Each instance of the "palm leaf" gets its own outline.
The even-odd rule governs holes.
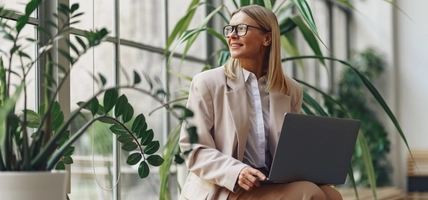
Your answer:
[[[313,51],[315,55],[323,57],[322,56],[324,55],[322,53],[316,37],[310,29],[305,24],[300,16],[295,16],[291,18],[296,24],[297,25],[308,44]],[[319,59],[321,63],[325,66],[325,63],[323,59]]]
[[[280,37],[282,49],[283,48],[291,57],[300,56],[300,54],[299,50],[295,41],[292,33],[288,33],[286,34],[285,34]],[[301,60],[296,60],[297,63],[303,71],[303,61]]]
[[[336,58],[327,57],[313,56],[300,56],[298,57],[292,57],[283,59],[283,61],[288,61],[300,59],[323,59],[336,61],[350,68],[354,72],[355,72],[379,104],[387,114],[390,119],[391,120],[398,131],[406,146],[410,153],[410,149],[406,138],[403,132],[401,127],[398,122],[395,116],[390,109],[380,94],[377,90],[367,78],[362,74],[354,67],[347,62]]]
[[[167,200],[170,199],[170,195],[168,189],[168,180],[170,173],[170,169],[174,161],[174,157],[177,152],[179,149],[178,143],[179,145],[180,127],[182,126],[176,126],[174,131],[173,131],[169,134],[167,142],[164,146],[169,148],[165,148],[162,156],[165,160],[163,165],[161,165],[159,169],[160,187],[160,194],[159,199],[163,199]]]
[[[206,27],[206,26],[211,19],[215,14],[220,13],[220,11],[225,7],[222,5],[218,7],[204,18],[200,24],[199,27],[200,28]],[[186,44],[186,46],[183,53],[183,59],[194,42],[197,38],[200,32],[195,32],[195,34],[191,36],[188,40]],[[222,37],[219,38],[223,38],[223,43],[225,43],[225,42],[224,38]],[[215,30],[214,32],[216,32]]]
[[[312,12],[309,6],[306,1],[307,0],[293,0],[297,8],[303,17],[306,22],[314,33],[318,36],[318,34],[315,22],[313,17]]]
[[[196,8],[200,5],[199,0],[193,0],[190,4],[187,11],[185,16],[179,20],[177,24],[175,26],[170,36],[168,37],[167,42],[166,48],[165,51],[165,55],[168,51],[168,50],[173,42],[177,37],[179,37],[187,30],[190,23],[196,11]]]
[[[299,59],[323,59],[336,61],[350,68],[355,73],[356,73],[363,83],[386,113],[398,131],[410,154],[413,158],[406,138],[395,116],[392,112],[389,107],[384,100],[377,90],[366,77],[362,74],[354,67],[345,61],[334,58],[329,57],[309,56],[300,56],[298,57],[291,57],[282,60],[285,61],[289,61]],[[375,183],[374,172],[372,174],[371,170],[373,170],[373,166],[366,163],[371,162],[371,156],[364,156],[364,161],[368,174],[369,178],[369,182],[373,191],[373,193],[376,197],[375,191],[375,187],[376,187]],[[359,134],[358,140],[360,144],[363,151],[368,151],[368,147],[367,143],[362,135],[363,134]]]

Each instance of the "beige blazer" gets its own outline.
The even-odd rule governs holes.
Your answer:
[[[184,199],[197,200],[201,199],[218,200],[225,200],[231,191],[236,192],[238,188],[235,184],[240,171],[246,165],[242,163],[249,129],[249,122],[247,104],[247,94],[242,70],[235,70],[236,78],[230,79],[224,75],[224,67],[220,67],[215,69],[206,71],[199,74],[194,77],[189,90],[188,108],[194,112],[194,116],[188,123],[196,126],[199,139],[198,143],[190,147],[189,137],[186,131],[186,124],[183,125],[180,137],[180,147],[183,152],[191,148],[194,150],[186,157],[186,163],[190,172],[182,189],[180,199]],[[287,77],[287,82],[289,89],[289,93],[285,94],[276,92],[270,92],[270,129],[269,144],[277,144],[282,124],[283,117],[285,112],[299,113],[302,105],[302,90],[298,83]],[[276,150],[276,145],[269,145],[271,154],[274,154]]]

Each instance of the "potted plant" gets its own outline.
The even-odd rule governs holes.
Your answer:
[[[143,94],[151,96],[170,111],[180,122],[193,115],[191,111],[180,105],[170,106],[162,101],[166,93],[161,89],[144,90],[136,87],[142,82],[141,76],[135,70],[132,82],[110,88],[106,87],[106,78],[101,75],[91,77],[99,84],[99,91],[87,100],[78,103],[79,107],[68,116],[64,116],[61,106],[56,99],[72,68],[63,66],[55,62],[52,55],[58,53],[67,59],[72,67],[85,52],[101,43],[109,32],[105,29],[90,31],[85,31],[83,36],[75,36],[76,45],[67,38],[70,27],[82,13],[78,12],[79,4],[74,4],[69,7],[61,4],[54,15],[58,22],[46,20],[47,27],[38,26],[36,30],[48,38],[45,43],[33,38],[26,38],[21,34],[23,29],[28,23],[31,15],[41,4],[43,0],[31,0],[26,5],[25,13],[20,13],[0,7],[0,31],[3,37],[11,44],[9,49],[0,49],[0,192],[5,199],[66,199],[65,186],[66,174],[63,170],[66,164],[73,163],[72,155],[74,151],[73,143],[96,121],[108,124],[111,132],[117,135],[117,139],[121,144],[122,150],[130,152],[126,162],[130,165],[138,165],[138,173],[140,178],[145,178],[150,174],[149,165],[160,166],[165,160],[156,153],[160,147],[159,141],[153,140],[154,134],[146,122],[144,114],[139,114],[134,118],[134,108],[128,101],[126,96],[118,94],[121,88],[132,89]],[[41,77],[44,96],[41,104],[35,110],[27,109],[29,72],[36,64],[43,67]],[[77,132],[70,136],[69,125],[83,112],[89,112],[93,116]],[[24,39],[36,45],[38,50],[37,55],[33,57],[24,52],[26,45],[21,44]],[[75,56],[62,49],[56,48],[56,43],[61,40],[66,42],[70,50],[74,52]],[[15,25],[10,25],[9,20],[14,16],[19,16]],[[189,133],[195,135],[195,128],[189,126]],[[147,81],[152,85],[150,78],[146,76]],[[104,94],[102,101],[97,100]],[[56,31],[49,32],[48,27]],[[58,184],[53,179],[61,181]],[[7,192],[16,192],[11,195]]]

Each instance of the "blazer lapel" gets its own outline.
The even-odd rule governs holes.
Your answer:
[[[247,105],[247,96],[243,74],[241,68],[237,67],[235,74],[237,75],[233,80],[228,78],[227,79],[227,85],[231,90],[226,93],[229,107],[229,111],[232,117],[233,123],[235,127],[236,131],[235,131],[238,140],[237,143],[237,159],[242,161],[243,159],[245,147],[249,130],[248,106]]]
[[[289,103],[291,100],[290,96],[289,96],[285,94],[274,91],[270,92],[270,131],[271,133],[269,137],[269,149],[272,156],[274,156],[282,127],[284,116],[285,113],[290,111]]]

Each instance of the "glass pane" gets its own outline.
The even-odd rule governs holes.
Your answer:
[[[106,28],[109,32],[113,32],[113,22],[114,18],[113,5],[112,7],[113,0],[108,1],[104,0],[94,0],[90,1],[84,0],[70,0],[70,5],[75,3],[79,3],[79,12],[83,12],[85,14],[77,18],[81,21],[77,24],[71,25],[75,28],[86,30]]]
[[[313,12],[314,18],[317,28],[318,33],[323,43],[328,46],[330,45],[330,29],[329,14],[329,10],[326,2],[322,1],[311,1],[311,8]],[[329,90],[329,84],[330,78],[329,71],[333,68],[327,68],[323,65],[317,60],[313,60],[313,65],[308,67],[305,72],[309,72],[312,77],[306,81],[325,91]],[[321,42],[318,42],[321,50],[324,56],[329,56],[331,48],[329,46],[330,50],[325,47]],[[311,49],[307,55],[315,55]],[[325,62],[328,67],[331,62],[327,60]],[[315,92],[317,98],[321,97]],[[310,80],[315,80],[314,82],[310,82]],[[310,73],[314,71],[316,73]]]
[[[0,6],[4,6],[7,9],[18,11],[18,12],[23,13],[25,12],[25,5],[28,1],[26,2],[22,0],[0,0]]]
[[[71,190],[70,199],[112,199],[112,193],[109,189],[113,188],[112,177],[113,170],[112,165],[113,158],[112,155],[112,141],[114,135],[110,133],[107,125],[100,123],[95,123],[75,144],[75,152],[73,156],[74,163],[71,167]],[[70,77],[71,89],[70,99],[71,103],[71,110],[77,109],[77,102],[88,100],[100,88],[98,83],[92,81],[92,74],[98,75],[100,72],[107,80],[107,86],[110,87],[114,85],[114,80],[111,78],[113,73],[113,44],[105,42],[93,50],[87,51],[73,67]],[[86,120],[82,117],[78,118],[71,126],[71,135],[80,129],[86,121],[91,119],[90,113],[85,113]],[[76,45],[75,37],[71,35],[71,39]],[[99,95],[98,100],[102,102],[103,97]]]
[[[127,156],[133,152],[122,152],[121,161],[121,170],[122,174],[120,187],[121,191],[121,197],[124,199],[140,199],[143,195],[145,199],[158,199],[159,187],[159,180],[157,172],[158,167],[150,167],[150,176],[144,179],[140,179],[137,172],[138,166],[129,166],[126,162]],[[153,83],[155,78],[162,79],[162,74],[164,71],[162,67],[163,56],[146,51],[134,48],[123,46],[121,46],[121,65],[123,68],[123,72],[128,74],[129,78],[122,74],[121,79],[121,84],[126,84],[133,79],[133,70],[145,73],[151,78]],[[155,135],[154,140],[159,140],[160,144],[163,144],[163,125],[164,125],[162,108],[150,115],[148,114],[156,108],[162,105],[156,101],[150,96],[131,89],[121,90],[127,97],[129,102],[134,108],[134,117],[142,113],[145,115],[148,126],[148,129],[152,129]],[[142,77],[142,83],[136,87],[150,91],[151,90],[144,77]],[[158,85],[154,83],[156,89]]]
[[[348,18],[346,14],[343,10],[336,6],[333,9],[333,17],[334,15],[333,22],[334,37],[335,39],[334,44],[335,44],[334,48],[335,50],[334,55],[339,59],[346,60],[348,55],[347,54],[347,45],[346,36],[347,32],[346,28],[348,27],[347,24],[347,18]]]
[[[9,49],[13,46],[12,42],[1,37],[0,40],[0,49],[8,53],[6,56],[2,51],[0,55],[2,58],[5,68],[9,69],[14,72],[10,76],[10,95],[13,95],[17,87],[23,82],[22,78],[23,77],[22,65],[19,57],[15,54],[13,55],[11,64],[9,61],[10,56],[9,53]],[[26,102],[27,109],[35,110],[36,96],[36,73],[35,68],[38,66],[34,65],[28,66],[28,64],[33,62],[26,58],[23,58],[24,70],[28,74],[25,81],[27,89],[26,90],[27,104]],[[22,30],[20,34],[22,38],[18,41],[18,45],[25,48],[22,49],[22,51],[34,59],[36,56],[36,45],[24,39],[24,38],[28,38],[35,39],[36,31],[35,27],[31,25],[26,25]],[[18,112],[21,112],[24,108],[24,92],[23,90],[17,103],[17,107],[14,109]],[[10,26],[15,26],[16,22],[10,20],[7,24]],[[17,34],[10,33],[15,36]],[[15,75],[19,73],[19,77]]]
[[[163,1],[143,0],[136,1],[134,0],[121,0],[120,3],[120,34],[121,38],[134,41],[140,43],[144,43],[152,46],[161,47],[165,37],[164,29],[165,23],[164,24],[165,19],[162,6],[163,6]]]
[[[190,4],[191,0],[176,0],[172,1],[169,1],[168,8],[168,24],[169,33],[170,35],[175,26],[181,18],[185,16],[187,8]],[[207,59],[207,55],[206,47],[207,49],[206,37],[206,32],[201,32],[201,33],[192,45],[188,52],[188,56],[193,56],[202,59]],[[203,3],[197,10],[188,28],[189,29],[196,29],[205,17],[202,12],[205,8]],[[177,48],[175,52],[179,53],[183,53],[186,43],[184,43]],[[221,29],[217,31],[221,34]],[[174,47],[175,43],[173,43],[172,48]]]
[[[202,71],[205,66],[205,64],[201,63],[192,62],[184,60],[184,61],[178,58],[173,58],[170,64],[170,70],[176,73],[191,77]],[[190,81],[184,79],[177,76],[171,73],[170,78],[170,82],[169,82],[171,94],[171,99],[177,98],[183,96],[183,91],[189,91]]]

